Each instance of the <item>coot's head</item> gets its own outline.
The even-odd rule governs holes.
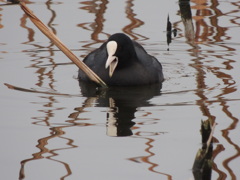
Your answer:
[[[135,58],[136,57],[136,53],[134,49],[133,43],[131,39],[129,37],[122,33],[116,33],[109,37],[109,38],[106,44],[106,50],[107,48],[108,57],[105,66],[106,70],[109,66],[109,76],[111,77],[113,74],[116,68],[124,68],[124,67],[129,65]]]

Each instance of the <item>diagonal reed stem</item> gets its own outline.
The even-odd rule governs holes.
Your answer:
[[[40,31],[48,37],[64,54],[75,64],[83,71],[85,72],[90,79],[101,86],[106,88],[107,86],[103,80],[99,77],[85,64],[76,57],[60,40],[53,32],[49,30],[47,26],[43,24],[43,22],[35,16],[31,10],[27,7],[25,3],[20,1],[19,3],[22,9],[25,13]]]

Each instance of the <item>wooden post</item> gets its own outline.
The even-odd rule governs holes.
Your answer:
[[[212,162],[212,154],[213,148],[212,144],[213,132],[216,125],[216,123],[214,123],[211,127],[211,120],[207,119],[209,120],[203,121],[202,120],[201,126],[202,144],[202,148],[198,150],[197,154],[196,155],[192,170],[195,180],[211,180]]]

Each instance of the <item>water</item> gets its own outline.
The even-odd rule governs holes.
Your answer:
[[[99,46],[111,34],[118,32],[124,32],[144,46],[148,53],[158,58],[163,65],[165,78],[162,88],[156,87],[144,87],[136,89],[112,89],[105,91],[80,88],[77,79],[77,67],[68,60],[32,23],[24,14],[18,5],[0,6],[0,106],[1,121],[0,128],[1,145],[0,152],[1,179],[139,179],[193,179],[192,168],[196,153],[201,146],[201,138],[200,131],[201,120],[211,119],[217,123],[214,133],[213,164],[211,179],[240,179],[239,166],[240,162],[239,129],[240,80],[239,76],[240,68],[239,58],[240,52],[239,36],[240,28],[239,9],[240,1],[191,1],[192,21],[195,34],[185,34],[185,28],[191,26],[191,22],[185,27],[181,18],[178,1],[174,0],[162,2],[156,0],[120,1],[56,1],[33,1],[28,6],[76,55],[82,59],[88,53]],[[173,28],[177,30],[177,35],[168,46],[166,36],[166,28],[168,14]],[[9,89],[4,82],[21,88],[17,90]],[[0,4],[6,4],[1,0]]]

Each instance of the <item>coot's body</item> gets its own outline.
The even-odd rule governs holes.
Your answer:
[[[144,85],[156,83],[161,83],[164,79],[162,71],[162,66],[158,60],[154,57],[148,54],[141,45],[134,41],[124,34],[120,33],[117,33],[111,36],[110,36],[108,40],[104,43],[97,49],[92,52],[84,58],[83,62],[91,69],[109,86],[129,86]],[[91,81],[83,71],[79,69],[79,81],[84,81],[86,82]]]

